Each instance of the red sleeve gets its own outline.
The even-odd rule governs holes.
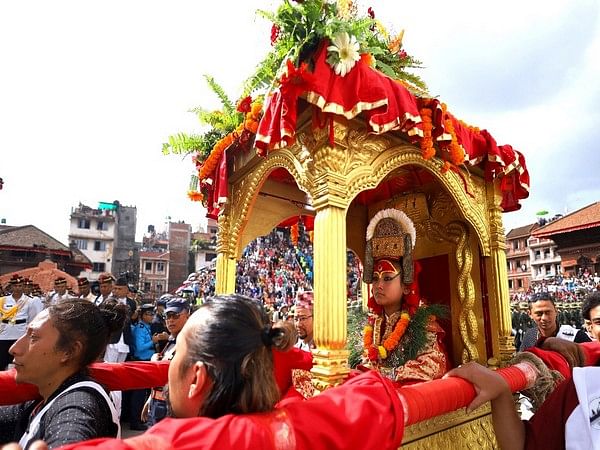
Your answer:
[[[586,357],[586,361],[585,366],[592,366],[599,365],[600,361],[600,341],[593,341],[589,342],[581,343],[580,345],[584,351]]]
[[[546,350],[536,347],[529,347],[526,351],[534,354],[540,358],[549,369],[559,371],[566,379],[571,377],[571,369],[569,364],[565,358],[559,353],[554,351]]]
[[[565,448],[565,426],[568,418],[571,414],[578,404],[578,400],[576,390],[572,378],[560,384],[544,402],[532,418],[528,421],[524,421],[526,433],[526,438],[525,449],[536,449]]]
[[[176,450],[202,450],[232,448],[237,450],[266,449],[329,450],[333,448],[340,449],[375,448],[382,450],[399,448],[403,433],[403,411],[398,395],[391,382],[376,372],[368,372],[352,379],[343,385],[329,390],[304,402],[295,402],[286,407],[267,414],[242,415],[238,416],[228,415],[215,420],[206,418],[174,419],[164,419],[142,435],[122,441],[115,439],[97,439],[60,448],[85,450],[109,448],[113,450],[125,450],[159,448],[168,448]]]
[[[309,370],[313,367],[312,354],[297,348],[290,349],[292,350],[284,352],[273,349],[272,351],[274,368],[274,374],[277,385],[282,396],[283,397],[292,386],[292,369],[298,369]]]
[[[404,428],[404,420],[403,409],[397,392],[392,383],[376,371],[370,371],[348,380],[345,384],[325,391],[307,401],[290,403],[285,407],[292,419],[298,449],[325,450],[334,449],[358,449],[371,448],[380,450],[389,449],[397,449],[401,445]]]
[[[110,390],[122,390],[143,389],[166,385],[168,378],[168,373],[169,361],[160,361],[156,362],[148,361],[142,362],[106,363],[95,363],[89,366],[89,370],[90,376]]]
[[[15,380],[16,371],[14,369],[0,372],[0,405],[9,405],[22,403],[26,401],[35,399],[39,397],[39,392],[36,386],[27,383],[17,384]]]
[[[102,438],[60,447],[63,450],[72,449],[83,450],[100,449],[123,450],[156,449],[189,450],[206,450],[229,449],[243,450],[248,449],[257,449],[274,450],[278,448],[295,448],[291,446],[287,447],[280,446],[276,448],[272,429],[270,425],[277,420],[271,420],[274,413],[269,414],[240,416],[228,415],[215,420],[207,418],[174,419],[168,418],[163,420],[146,432],[138,436],[123,440]]]

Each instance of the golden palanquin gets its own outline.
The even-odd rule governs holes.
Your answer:
[[[218,221],[217,293],[234,293],[236,262],[245,246],[252,240],[267,233],[284,220],[294,216],[314,215],[314,336],[317,348],[314,352],[315,366],[312,372],[317,390],[341,383],[349,372],[345,347],[347,334],[347,301],[346,280],[347,248],[361,257],[364,253],[366,227],[371,217],[382,208],[394,207],[403,210],[414,222],[418,232],[415,257],[422,265],[420,280],[422,296],[434,302],[450,306],[450,316],[444,327],[447,332],[447,347],[454,366],[471,360],[498,365],[508,360],[514,351],[511,326],[505,255],[505,240],[501,217],[501,180],[486,181],[483,171],[476,167],[459,171],[442,171],[444,162],[436,157],[425,161],[420,148],[406,141],[402,134],[393,132],[377,135],[370,133],[365,122],[358,117],[350,121],[336,115],[331,127],[315,128],[310,121],[310,105],[303,105],[304,111],[299,117],[295,144],[260,157],[251,152],[236,152],[230,157],[228,178],[229,200],[222,208]],[[443,448],[450,438],[458,446],[493,447],[495,442],[488,409],[483,409],[470,415],[457,412],[409,427],[404,440],[408,448]]]

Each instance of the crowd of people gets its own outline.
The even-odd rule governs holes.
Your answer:
[[[265,236],[259,237],[248,244],[244,250],[236,268],[236,293],[261,300],[266,307],[270,316],[273,321],[287,318],[292,313],[295,300],[300,293],[312,291],[313,279],[313,248],[309,233],[301,226],[296,241],[291,238],[289,229],[277,228]],[[214,295],[216,277],[214,269],[202,268],[188,277],[189,284],[188,293],[181,293],[185,296],[189,296],[192,302],[201,304],[204,299]],[[359,259],[350,251],[348,252],[347,281],[348,302],[360,302],[360,284],[361,272]]]
[[[544,433],[542,425],[550,413],[546,403],[563,408],[563,417],[579,414],[580,388],[597,395],[597,370],[574,368],[600,362],[600,292],[589,290],[581,297],[582,340],[565,334],[559,319],[557,291],[548,283],[531,293],[526,303],[531,325],[522,335],[516,361],[527,361],[538,373],[551,368],[561,373],[549,383],[545,381],[543,394],[531,387],[539,410],[530,423],[521,424],[505,381],[485,367],[471,364],[452,370],[444,344],[444,331],[437,322],[449,312],[439,305],[427,304],[419,297],[418,266],[412,259],[417,236],[412,222],[403,212],[389,208],[376,214],[369,225],[362,273],[354,260],[348,263],[349,300],[362,281],[373,287],[360,342],[360,360],[343,385],[315,396],[310,371],[316,346],[313,325],[313,298],[307,255],[311,254],[310,239],[290,247],[285,231],[277,230],[247,246],[236,275],[237,294],[216,296],[210,276],[197,278],[199,297],[164,296],[151,303],[137,297],[126,281],[103,273],[99,279],[100,293],[91,294],[87,278],[78,279],[78,292],[67,292],[65,279],[56,279],[54,292],[40,298],[27,290],[27,281],[16,275],[10,280],[9,293],[0,299],[3,371],[11,363],[15,368],[0,375],[0,443],[18,442],[22,449],[53,448],[65,445],[72,448],[396,448],[401,444],[406,404],[402,404],[402,387],[453,375],[473,382],[477,395],[470,408],[490,400],[498,441],[503,448],[533,448],[541,442],[547,445],[558,431],[562,443],[573,439],[565,424],[558,423],[551,433]],[[148,432],[126,440],[120,440],[120,424],[128,422],[131,429]],[[596,440],[587,430],[577,436],[585,445]],[[363,426],[378,416],[377,430]]]
[[[536,329],[536,322],[535,317],[542,310],[548,311],[544,321],[547,319],[550,334],[577,342],[585,342],[590,341],[589,324],[582,309],[583,301],[589,294],[600,290],[600,278],[596,274],[592,275],[589,271],[581,270],[578,276],[559,276],[541,281],[533,281],[528,290],[511,296],[512,330],[515,337],[515,347],[522,350],[525,346],[524,341],[536,340],[532,330]],[[538,302],[545,299],[548,303]]]

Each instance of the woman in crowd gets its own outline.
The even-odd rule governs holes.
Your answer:
[[[257,301],[238,295],[221,295],[209,299],[188,320],[177,339],[177,350],[169,366],[168,387],[168,400],[171,413],[177,420],[166,418],[142,435],[123,441],[103,439],[72,445],[67,448],[179,448],[183,449],[250,448],[274,449],[279,448],[315,449],[336,448],[367,448],[371,443],[382,449],[399,447],[402,437],[403,415],[399,397],[390,382],[374,371],[360,375],[339,388],[328,390],[307,401],[290,401],[282,408],[274,408],[280,397],[273,368],[273,349],[286,349],[293,341],[289,328],[271,324],[263,308]],[[378,427],[371,427],[373,417],[377,417]]]
[[[441,342],[444,333],[434,317],[444,311],[441,307],[421,305],[415,268],[412,255],[416,240],[416,231],[413,223],[403,212],[396,209],[385,209],[375,215],[367,228],[367,241],[364,271],[364,282],[372,284],[372,295],[369,299],[368,304],[370,311],[368,322],[364,330],[363,343],[364,347],[363,366],[375,369],[394,381],[403,383],[432,380],[441,377],[447,369],[447,358]]]
[[[84,299],[69,299],[52,305],[38,314],[28,326],[25,335],[15,342],[9,351],[13,355],[16,372],[15,378],[17,383],[31,383],[38,388],[41,399],[30,401],[17,405],[0,407],[0,444],[17,440],[23,449],[27,449],[34,440],[43,439],[51,449],[69,443],[102,436],[119,436],[119,418],[104,388],[86,375],[86,367],[100,357],[104,352],[111,333],[122,328],[127,312],[126,308],[113,301],[106,302],[101,309]]]

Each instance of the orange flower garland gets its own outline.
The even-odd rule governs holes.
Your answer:
[[[452,119],[453,118],[451,114],[447,112],[447,106],[445,103],[441,103],[442,110],[444,114],[444,125],[446,130],[451,136],[451,141],[447,148],[449,152],[449,158],[450,162],[454,165],[459,165],[464,163],[465,155],[464,149],[462,147],[458,142]]]
[[[217,143],[213,148],[210,154],[203,164],[199,174],[199,179],[204,180],[210,176],[214,172],[225,149],[230,146],[233,142],[235,138],[235,132],[230,133],[220,140]]]
[[[197,191],[191,190],[187,192],[187,194],[190,200],[193,201],[202,201],[204,197],[203,198],[203,194]]]
[[[290,237],[292,242],[294,246],[298,246],[299,234],[299,227],[297,222],[296,224],[292,225],[290,231]]]
[[[224,151],[228,147],[241,136],[244,131],[246,130],[253,134],[256,134],[262,110],[262,103],[257,100],[248,105],[249,97],[240,101],[238,106],[247,111],[242,122],[235,130],[227,135],[217,142],[204,162],[199,172],[199,179],[204,180],[212,175],[218,164]]]
[[[422,120],[423,137],[421,140],[420,145],[423,155],[422,155],[425,160],[431,159],[435,154],[435,149],[433,145],[432,132],[433,127],[432,122],[432,111],[429,107],[420,109],[420,113]]]
[[[365,351],[368,357],[372,361],[376,361],[378,357],[385,360],[388,356],[388,353],[393,351],[399,344],[401,339],[404,335],[410,322],[410,315],[406,312],[402,312],[400,318],[396,324],[393,331],[383,343],[383,345],[375,346],[373,340],[373,325],[371,324],[366,325],[364,329],[363,342]]]

